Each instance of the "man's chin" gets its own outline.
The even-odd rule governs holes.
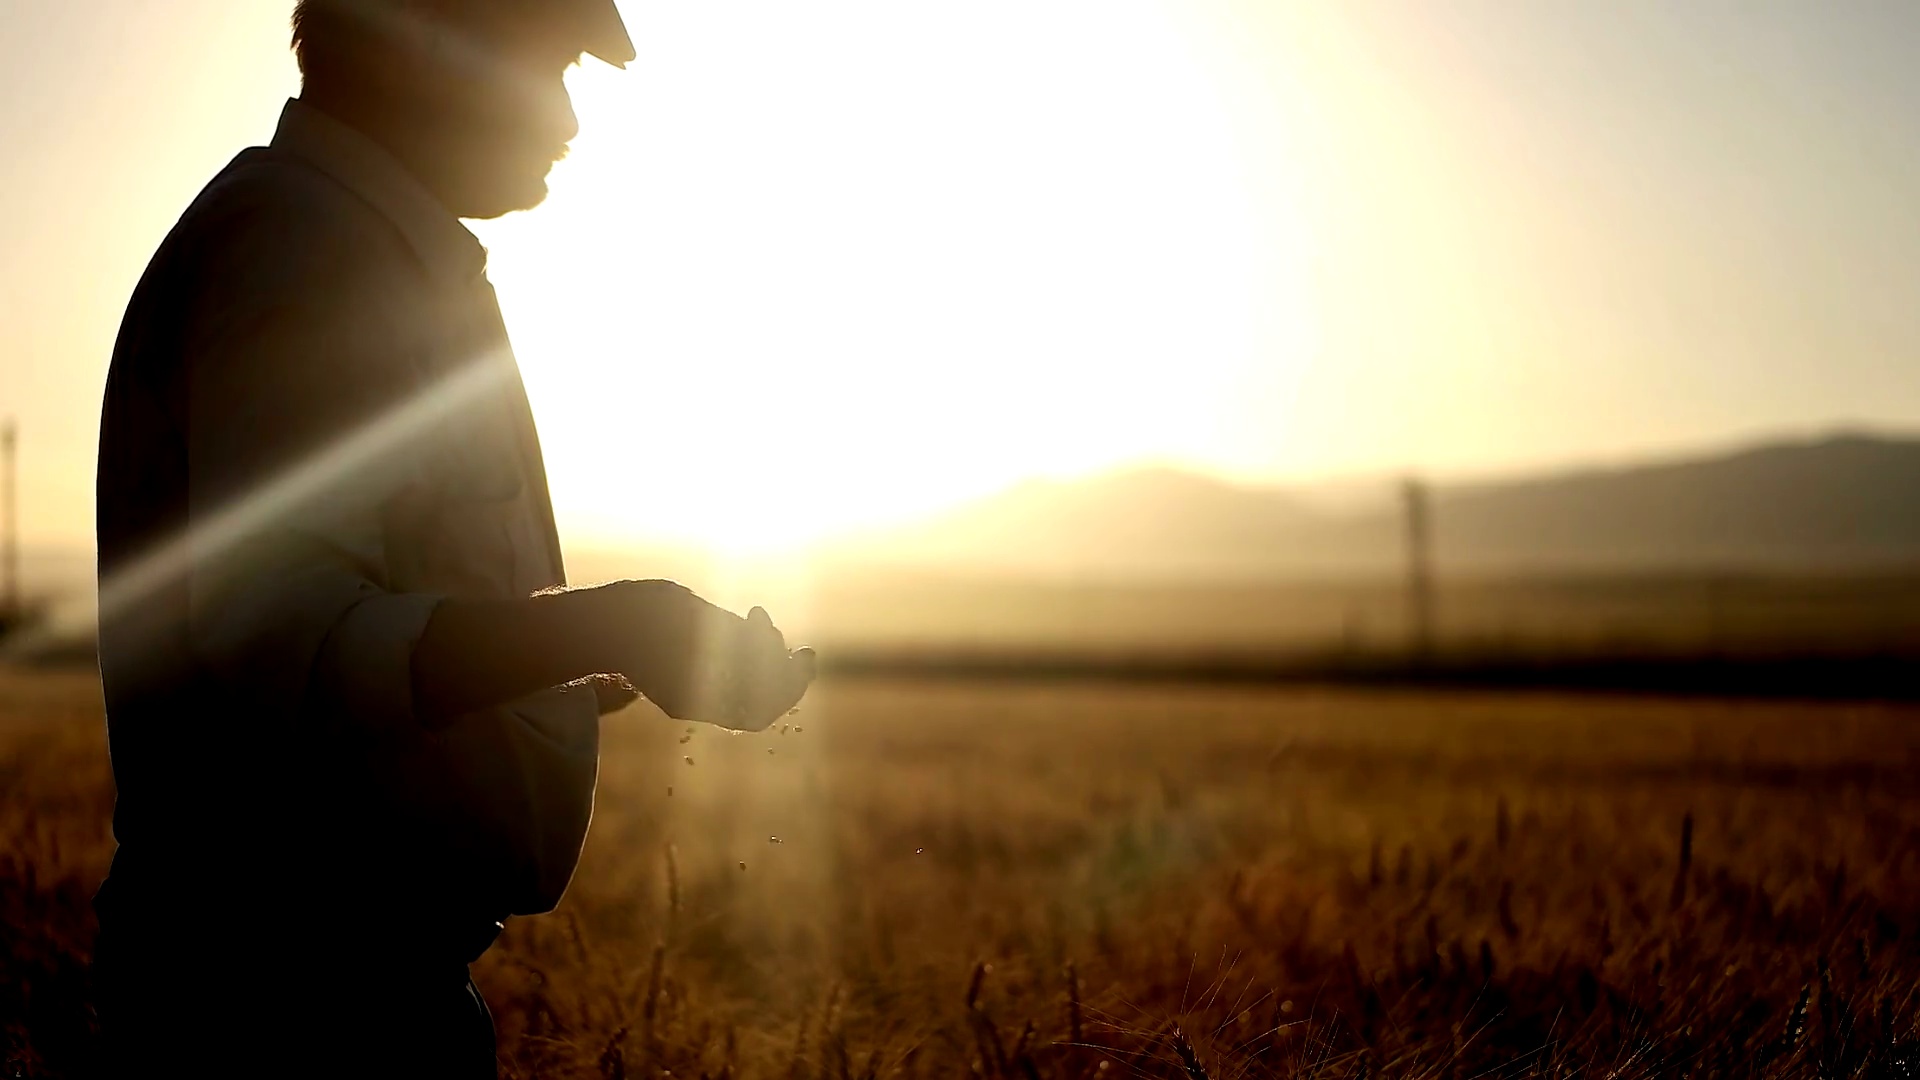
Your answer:
[[[536,208],[548,199],[549,188],[545,174],[514,184],[503,184],[484,192],[476,191],[459,214],[461,218],[486,220]]]

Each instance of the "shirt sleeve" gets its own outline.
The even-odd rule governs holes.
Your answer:
[[[390,506],[417,485],[418,445],[431,432],[394,430],[418,379],[418,346],[395,302],[394,273],[381,264],[392,245],[345,215],[330,221],[321,208],[269,204],[237,207],[219,229],[185,323],[188,516],[193,545],[188,576],[189,644],[198,664],[245,698],[283,711],[290,705],[330,720],[379,726],[412,723],[411,655],[440,598],[389,591],[382,522]]]

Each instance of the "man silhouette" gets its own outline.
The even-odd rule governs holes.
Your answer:
[[[567,591],[533,420],[485,270],[485,252],[458,219],[493,217],[542,202],[546,175],[577,130],[562,75],[586,51],[623,67],[635,54],[612,0],[302,0],[293,18],[303,83],[269,146],[243,151],[198,197],[155,255],[125,314],[106,389],[98,477],[102,668],[117,794],[114,865],[98,896],[97,996],[112,1069],[120,1075],[494,1076],[492,1023],[467,971],[511,915],[551,910],[571,876],[592,807],[600,716],[642,693],[675,718],[762,729],[799,700],[812,676],[812,653],[790,650],[762,610],[740,619],[672,583],[631,581]]]

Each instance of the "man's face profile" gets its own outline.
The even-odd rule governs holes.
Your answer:
[[[308,0],[296,24],[307,97],[326,107],[351,109],[362,124],[377,125],[384,140],[458,217],[491,218],[534,207],[546,199],[548,175],[578,131],[564,74],[584,51],[567,4],[535,0]]]
[[[547,179],[553,166],[564,157],[579,129],[564,76],[581,51],[540,23],[542,4],[532,4],[527,12],[480,22],[466,42],[456,38],[431,60],[434,80],[440,83],[445,120],[432,142],[446,165],[441,193],[453,211],[462,217],[489,218],[539,205],[548,195]]]

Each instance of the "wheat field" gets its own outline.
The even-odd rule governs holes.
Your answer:
[[[739,737],[673,723],[642,706],[608,720],[598,811],[576,881],[558,913],[515,921],[476,972],[497,1016],[503,1077],[1002,1078],[1912,1076],[1920,1053],[1920,710],[1913,707],[1333,690],[886,683],[824,683],[785,730]],[[108,862],[111,795],[96,682],[83,673],[0,673],[0,1076],[73,1076],[86,1072],[88,898]]]

